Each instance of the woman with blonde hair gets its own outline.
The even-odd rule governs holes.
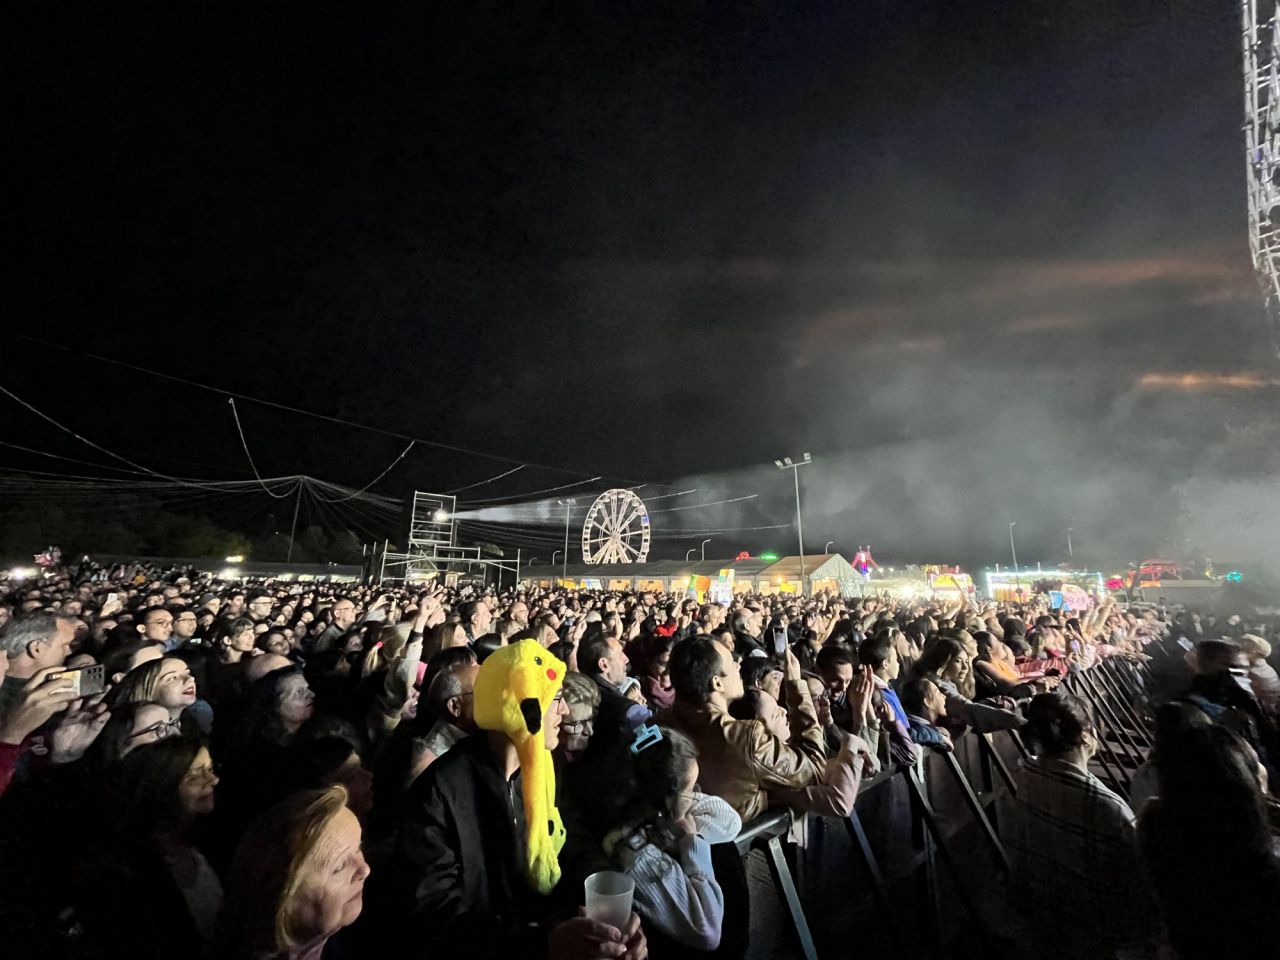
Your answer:
[[[271,808],[250,827],[240,843],[227,878],[226,893],[221,919],[225,955],[243,960],[313,960],[320,957],[329,938],[358,919],[363,907],[363,888],[370,871],[361,851],[362,831],[358,820],[348,807],[346,788],[333,786],[326,789],[297,793]]]
[[[165,657],[144,664],[132,670],[112,689],[110,697],[113,707],[136,703],[155,704],[167,710],[172,723],[182,722],[188,735],[198,733],[199,724],[194,716],[186,716],[185,711],[198,701],[197,684],[186,662],[176,657]]]

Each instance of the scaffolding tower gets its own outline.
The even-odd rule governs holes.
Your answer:
[[[1271,328],[1273,348],[1280,352],[1280,32],[1277,27],[1277,10],[1273,0],[1242,0],[1243,63],[1245,103],[1245,139],[1250,252],[1255,272],[1261,286]]]
[[[456,498],[449,495],[415,491],[410,503],[405,552],[394,552],[385,541],[374,565],[376,583],[422,583],[434,580],[453,586],[463,579],[488,581],[491,573],[501,583],[504,573],[512,573],[512,583],[518,583],[522,556],[518,549],[515,559],[485,557],[482,548],[457,545]]]

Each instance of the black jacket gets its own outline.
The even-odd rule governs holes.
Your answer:
[[[387,903],[396,902],[403,911],[389,929],[401,929],[415,956],[453,956],[474,960],[482,958],[535,958],[546,954],[547,929],[540,925],[556,907],[553,899],[534,893],[525,879],[525,820],[519,771],[507,782],[484,732],[462,740],[418,777],[406,795],[404,820],[388,878]]]
[[[617,688],[602,676],[598,675],[592,677],[601,695],[601,701],[595,717],[592,734],[588,744],[588,751],[592,755],[607,752],[620,745],[628,746],[634,738],[634,727],[627,713],[638,704],[619,692]]]

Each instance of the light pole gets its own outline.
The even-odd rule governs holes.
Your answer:
[[[565,524],[564,543],[562,563],[562,579],[567,579],[567,560],[570,518],[571,507],[576,503],[575,498],[557,501],[560,504],[565,506]]]
[[[549,565],[554,566],[556,555],[562,552],[562,551],[558,549],[553,551],[549,564]]]
[[[1018,564],[1016,556],[1016,547],[1014,537],[1014,529],[1017,521],[1009,521],[1009,533],[1013,566],[1015,574],[1018,570]]]
[[[799,554],[801,590],[801,596],[807,596],[807,587],[805,575],[802,519],[798,473],[800,467],[811,464],[812,460],[810,453],[804,452],[802,461],[794,462],[789,456],[775,461],[775,465],[782,470],[791,469],[793,474],[796,502],[796,518]]]
[[[1067,534],[1067,543],[1069,555],[1069,561],[1071,561],[1073,566],[1073,554],[1072,539],[1071,535],[1074,528],[1069,525],[1066,532]]]
[[[706,545],[710,542],[712,538],[707,538],[702,541],[701,546],[701,561],[705,562],[705,549]]]
[[[829,554],[829,548],[835,541],[829,539],[824,546],[824,555]]]
[[[698,548],[690,548],[686,553],[686,563],[690,561],[692,555],[696,550]]]

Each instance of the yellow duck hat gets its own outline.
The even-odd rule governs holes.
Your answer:
[[[503,732],[515,745],[521,768],[523,800],[527,826],[527,875],[530,885],[542,894],[550,893],[560,878],[558,856],[567,835],[555,803],[555,770],[550,752],[546,749],[541,722],[562,684],[567,666],[535,640],[528,639],[497,649],[484,660],[476,677],[473,696],[474,720],[480,729]]]

